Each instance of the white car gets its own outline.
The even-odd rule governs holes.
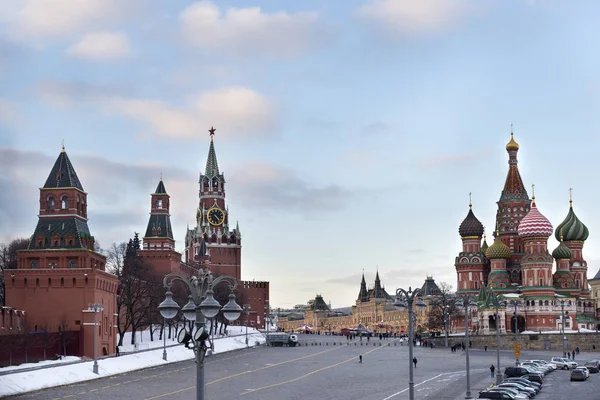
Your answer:
[[[553,370],[555,370],[558,368],[556,364],[554,363],[543,360],[526,360],[536,363],[540,363],[545,365],[549,367]]]
[[[579,366],[574,369],[581,370],[585,373],[586,378],[589,378],[590,373],[589,372],[588,368],[583,366]]]
[[[551,362],[557,365],[558,368],[565,369],[573,369],[577,367],[578,365],[576,362],[568,360],[567,358],[559,357],[552,357]]]

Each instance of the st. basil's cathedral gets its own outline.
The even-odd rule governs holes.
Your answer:
[[[484,227],[474,214],[470,203],[467,215],[458,228],[464,247],[455,260],[457,276],[457,295],[477,295],[481,298],[488,298],[490,294],[503,295],[507,304],[500,311],[500,332],[520,330],[541,331],[558,330],[562,328],[562,318],[561,299],[565,310],[564,330],[596,327],[596,306],[588,286],[587,263],[583,256],[582,249],[589,234],[588,229],[576,216],[571,198],[566,218],[554,229],[551,223],[538,208],[532,186],[532,199],[528,195],[519,172],[517,155],[519,147],[511,131],[511,138],[507,146],[509,170],[497,207],[493,245],[488,247],[484,233]],[[496,332],[495,309],[480,305],[477,317],[473,318],[470,329],[483,334]],[[548,238],[553,234],[559,242],[559,246],[550,253],[548,249]],[[461,325],[458,320],[454,330],[460,330]],[[556,261],[556,269],[553,274],[553,262]]]

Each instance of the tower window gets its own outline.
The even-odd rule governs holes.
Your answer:
[[[163,203],[162,199],[157,199],[156,204],[156,208],[161,209],[163,208]]]
[[[69,263],[69,268],[74,269],[77,267],[77,264],[75,260],[70,260]]]
[[[69,204],[68,203],[68,197],[66,196],[62,196],[61,199],[61,209],[66,210],[64,209],[68,209]]]
[[[33,269],[37,269],[38,267],[38,262],[36,261],[31,261],[31,268]]]
[[[47,202],[47,209],[50,210],[54,210],[55,208],[55,200],[53,196],[49,196]]]

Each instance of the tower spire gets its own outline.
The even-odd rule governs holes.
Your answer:
[[[469,208],[471,211],[472,207],[472,194],[473,193],[469,192]]]
[[[210,143],[209,152],[206,165],[205,171],[205,175],[210,178],[214,178],[214,177],[219,175],[219,171],[216,153],[214,146],[214,142],[213,140],[216,129],[213,127],[209,130],[211,142]]]
[[[572,193],[573,189],[571,188],[569,188],[569,195],[570,201],[569,199],[570,208],[572,208],[573,204]]]

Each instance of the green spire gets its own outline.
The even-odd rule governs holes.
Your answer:
[[[206,165],[205,172],[205,176],[212,178],[219,175],[219,171],[217,159],[213,141],[214,133],[216,129],[212,127],[209,131],[211,140],[210,143],[209,152]]]

